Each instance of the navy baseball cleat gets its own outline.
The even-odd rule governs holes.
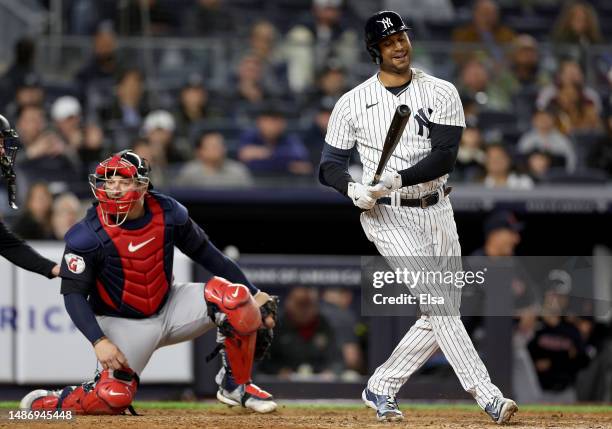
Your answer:
[[[487,404],[485,408],[485,413],[486,411],[495,423],[499,424],[503,424],[508,422],[511,418],[518,410],[518,406],[513,400],[501,397],[495,397],[492,401]]]
[[[399,408],[396,400],[394,396],[386,395],[378,395],[370,391],[367,388],[362,391],[362,399],[367,406],[375,410],[376,410],[378,421],[385,421],[394,422],[403,420],[403,415]]]

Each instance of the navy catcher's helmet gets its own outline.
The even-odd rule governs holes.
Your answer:
[[[409,29],[405,24],[400,15],[392,11],[379,11],[370,17],[367,21],[365,27],[365,39],[367,51],[371,56],[374,63],[378,64],[382,63],[382,59],[378,45],[381,40],[391,35],[401,31],[406,31]]]

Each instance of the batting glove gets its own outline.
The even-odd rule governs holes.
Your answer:
[[[348,186],[348,190],[347,194],[352,200],[355,206],[365,210],[369,210],[375,206],[376,200],[367,194],[367,187],[361,183],[351,182]]]
[[[387,196],[391,193],[401,188],[402,186],[402,179],[399,173],[385,173],[381,178],[378,184],[371,186],[367,186],[367,195],[376,200],[376,199]]]

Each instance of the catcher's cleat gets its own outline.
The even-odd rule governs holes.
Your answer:
[[[492,420],[498,424],[503,424],[508,422],[511,418],[518,410],[518,406],[513,400],[501,397],[495,397],[492,401],[487,404],[485,408],[485,412],[492,418]]]
[[[55,390],[53,391],[41,389],[37,389],[27,394],[20,402],[19,408],[23,410],[34,410],[53,411],[57,410],[58,403],[62,390]]]
[[[362,393],[362,399],[366,405],[376,411],[378,421],[383,421],[394,422],[403,420],[403,415],[399,408],[395,397],[388,395],[378,395],[365,388]]]
[[[277,409],[277,404],[273,401],[273,396],[252,383],[248,383],[243,385],[239,385],[237,388],[230,392],[222,387],[220,387],[217,393],[217,399],[224,404],[231,406],[242,406],[259,413],[267,413],[272,412]]]

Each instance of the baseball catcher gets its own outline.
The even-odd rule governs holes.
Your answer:
[[[225,404],[242,406],[261,413],[273,412],[277,406],[271,395],[251,382],[251,373],[257,345],[258,332],[269,332],[275,325],[274,299],[251,284],[239,267],[216,248],[201,228],[190,218],[186,208],[175,200],[152,189],[148,164],[135,153],[127,150],[118,153],[100,163],[88,179],[96,201],[84,218],[67,233],[65,250],[61,267],[62,289],[66,310],[74,323],[92,345],[102,370],[93,381],[55,391],[35,390],[24,397],[20,405],[22,409],[41,410],[69,410],[81,414],[119,414],[129,409],[138,388],[139,377],[154,351],[161,347],[190,340],[213,328],[219,328],[223,366],[216,378],[219,385],[217,396]],[[205,283],[174,283],[172,274],[174,246],[216,276]]]

